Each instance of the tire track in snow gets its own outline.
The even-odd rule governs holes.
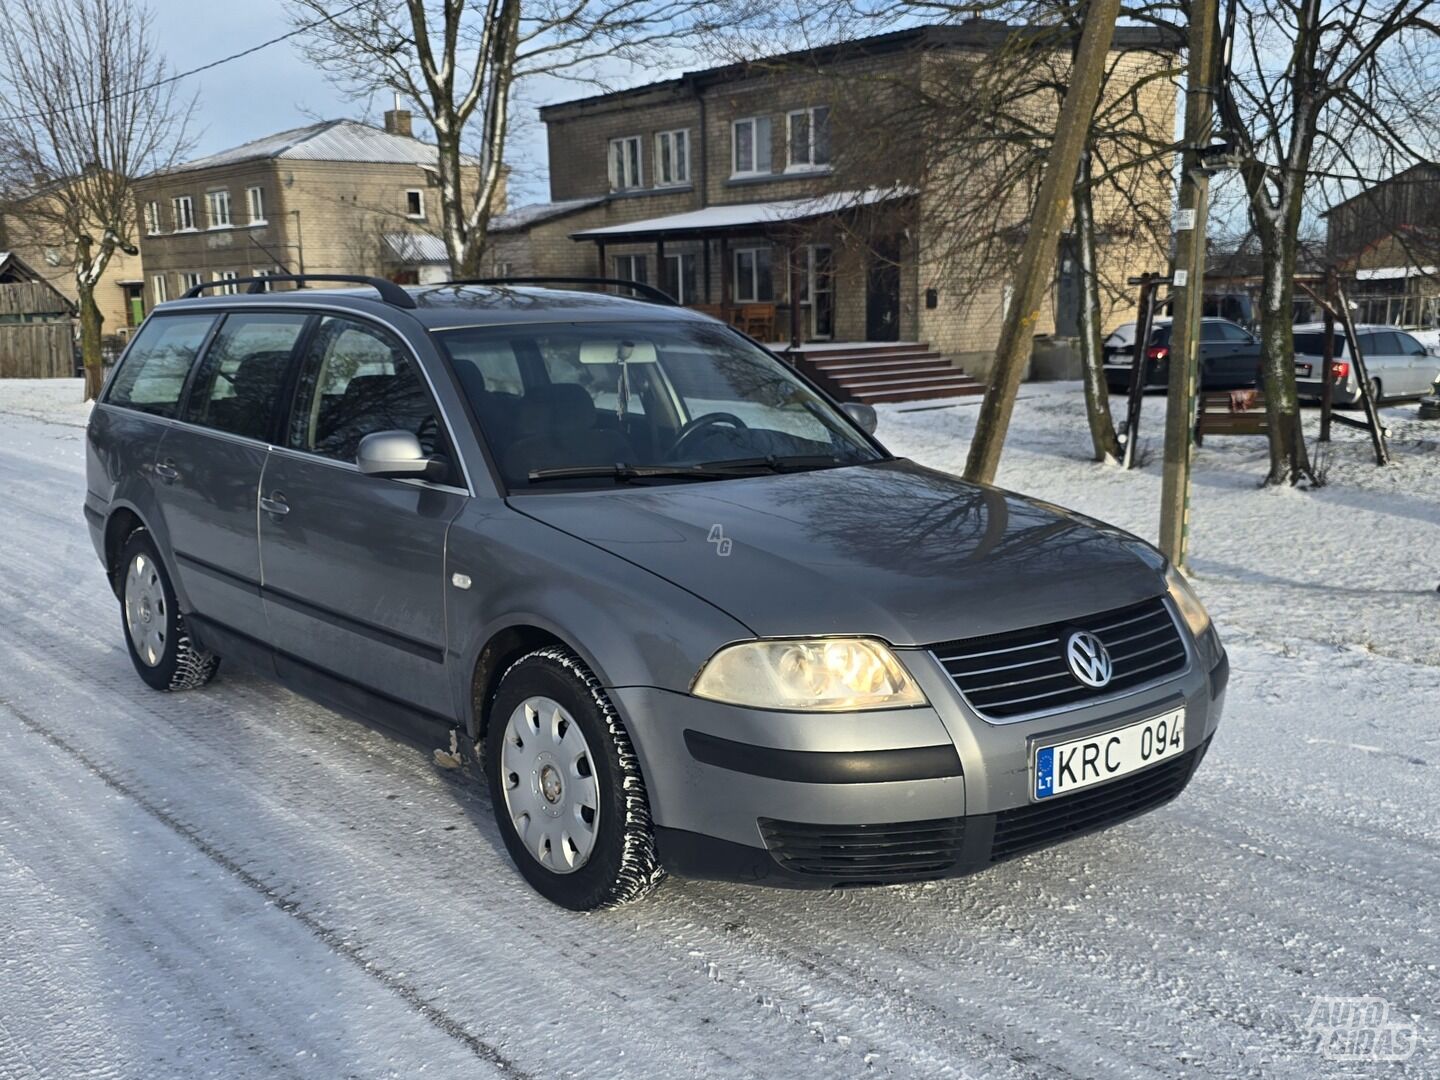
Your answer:
[[[46,727],[9,699],[0,698],[0,708],[6,709],[23,726],[84,767],[110,789],[135,804],[217,866],[280,911],[299,922],[316,939],[395,995],[444,1035],[465,1045],[475,1057],[517,1080],[534,1080],[492,1044],[470,1031],[464,1024],[430,1002],[413,983],[367,960],[361,948],[301,908],[300,904],[251,873],[188,825],[92,759],[86,752]]]

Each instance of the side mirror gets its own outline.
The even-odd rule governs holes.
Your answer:
[[[865,433],[873,435],[876,430],[878,421],[877,413],[873,406],[857,402],[848,402],[842,404],[841,408]]]
[[[423,479],[435,482],[442,481],[448,473],[448,466],[443,458],[426,456],[416,435],[410,431],[393,430],[372,433],[362,438],[358,447],[356,462],[361,473],[378,477]]]

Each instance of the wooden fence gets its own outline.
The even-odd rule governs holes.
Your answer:
[[[73,334],[69,320],[62,322],[0,323],[0,378],[42,378],[69,377],[74,375]]]
[[[72,376],[74,372],[71,308],[67,300],[48,284],[37,282],[0,284],[0,378],[43,378]]]

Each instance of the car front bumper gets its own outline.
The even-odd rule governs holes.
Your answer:
[[[783,713],[732,707],[656,688],[615,688],[610,691],[631,732],[647,787],[661,861],[679,876],[793,887],[818,888],[931,879],[975,872],[999,861],[1114,824],[1164,804],[1183,790],[1207,750],[1220,719],[1229,674],[1227,658],[1212,630],[1205,641],[1189,643],[1191,663],[1184,674],[1157,687],[1063,712],[1005,723],[983,720],[967,706],[939,664],[925,650],[897,650],[932,704],[926,707],[852,714]],[[1039,741],[1079,738],[1180,708],[1186,712],[1183,752],[1137,772],[1039,803],[1031,801],[1031,752]]]

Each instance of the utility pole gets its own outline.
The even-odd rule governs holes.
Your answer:
[[[1096,108],[1121,0],[1091,0],[1043,175],[1040,191],[1023,247],[1010,305],[1005,315],[999,345],[967,459],[965,478],[987,484],[994,480],[1024,370],[1032,354],[1034,332],[1043,298],[1052,280],[1057,244],[1070,212],[1071,195]]]
[[[1171,337],[1160,520],[1160,548],[1174,566],[1184,568],[1189,536],[1189,509],[1199,343],[1203,305],[1209,177],[1201,153],[1211,142],[1221,43],[1218,0],[1191,0],[1188,76],[1178,214],[1176,224],[1176,251],[1171,291],[1173,320]]]

